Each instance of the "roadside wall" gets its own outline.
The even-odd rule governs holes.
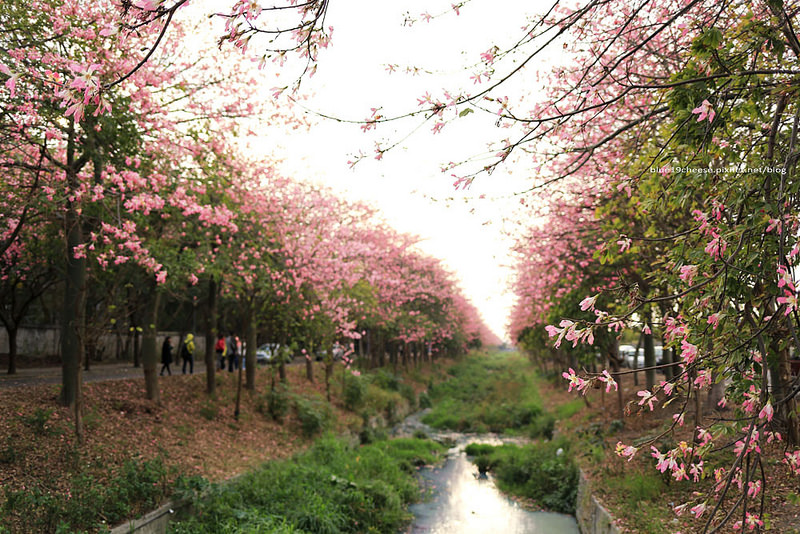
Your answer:
[[[576,510],[576,517],[581,534],[620,534],[620,530],[614,524],[614,519],[592,493],[590,485],[583,471],[581,469],[580,474]]]
[[[17,335],[17,343],[19,356],[26,362],[58,361],[60,354],[60,328],[55,326],[46,326],[36,327],[32,326],[20,328]],[[106,361],[115,359],[118,343],[125,343],[125,338],[118,338],[114,333],[108,333],[100,336],[95,355],[98,361]],[[9,351],[8,334],[5,328],[0,328],[0,354],[7,355]],[[195,334],[196,354],[205,354],[205,336]],[[173,347],[177,349],[176,337],[180,334],[177,332],[160,332],[157,337],[159,351],[165,335],[173,336]]]

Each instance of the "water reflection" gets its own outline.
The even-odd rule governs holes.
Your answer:
[[[506,534],[579,534],[574,517],[552,513],[527,511],[500,493],[490,478],[477,476],[477,470],[458,447],[452,451],[443,467],[424,469],[421,473],[424,490],[433,493],[427,501],[410,506],[415,518],[407,533],[456,534],[483,534],[491,532]]]

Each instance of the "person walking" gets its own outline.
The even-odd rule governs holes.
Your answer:
[[[186,374],[187,362],[189,367],[189,374],[193,374],[193,370],[195,346],[193,334],[188,332],[183,342],[181,348],[181,356],[183,361],[182,368],[182,374]]]
[[[217,355],[218,367],[219,370],[225,370],[225,364],[226,342],[224,336],[221,332],[217,337],[217,340],[215,346],[215,350]]]
[[[227,339],[226,344],[226,352],[228,364],[228,371],[233,372],[235,368],[238,368],[238,356],[237,337],[231,332]]]
[[[162,367],[159,375],[163,377],[165,369],[171,377],[171,372],[170,365],[173,360],[171,338],[167,336],[164,341],[162,345],[162,351],[161,355]]]

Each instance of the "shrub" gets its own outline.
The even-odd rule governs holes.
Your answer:
[[[474,456],[489,455],[494,451],[496,447],[492,445],[488,444],[478,443],[469,443],[465,448],[465,453],[470,456]]]
[[[355,411],[362,407],[366,396],[367,386],[366,381],[359,376],[352,376],[353,375],[345,377],[344,386],[343,397],[345,408],[351,411]]]
[[[404,401],[402,397],[398,392],[385,390],[373,384],[368,384],[366,390],[363,406],[364,412],[369,415],[380,414],[389,422],[393,422],[397,414],[397,406]]]
[[[330,417],[329,409],[326,403],[320,399],[309,399],[297,397],[294,402],[294,409],[302,431],[303,435],[307,437],[312,437],[321,433],[326,427]]]
[[[432,404],[429,394],[426,392],[421,392],[418,398],[418,407],[422,409],[431,408]]]
[[[265,394],[266,398],[266,407],[268,415],[274,420],[281,423],[285,417],[289,413],[290,407],[290,394],[287,386],[281,383],[273,387]]]
[[[372,383],[384,390],[393,391],[399,391],[400,383],[400,379],[394,374],[384,369],[380,369],[372,375]]]
[[[417,398],[416,393],[413,388],[408,384],[402,383],[399,388],[399,392],[404,399],[406,399],[411,410],[416,410],[417,406]]]
[[[489,456],[492,470],[497,478],[498,486],[504,491],[533,499],[547,509],[561,513],[574,514],[578,482],[578,469],[572,458],[566,441],[534,443],[523,447],[505,445],[497,448]],[[557,453],[558,449],[562,449],[562,453]]]
[[[32,428],[35,434],[40,435],[47,435],[53,432],[53,430],[48,424],[51,417],[54,412],[54,409],[44,409],[38,406],[31,415],[21,415],[20,417],[25,424]]]
[[[532,438],[537,438],[541,437],[549,440],[553,438],[556,420],[553,415],[545,413],[536,418],[528,427],[528,435]]]

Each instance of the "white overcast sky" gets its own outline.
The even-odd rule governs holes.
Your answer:
[[[479,310],[488,326],[501,338],[507,339],[506,325],[513,298],[508,287],[512,261],[509,252],[512,241],[503,230],[514,225],[505,221],[520,204],[514,193],[525,190],[527,169],[518,165],[478,179],[468,191],[455,191],[450,173],[441,173],[441,165],[484,153],[488,142],[505,136],[493,125],[493,119],[472,114],[445,127],[441,134],[431,134],[432,122],[427,122],[378,162],[371,155],[375,140],[384,137],[399,139],[419,126],[418,119],[380,126],[375,134],[363,134],[359,126],[318,118],[311,112],[308,116],[315,123],[310,132],[265,132],[264,146],[286,158],[285,171],[296,177],[321,183],[348,199],[363,200],[380,209],[385,219],[397,230],[420,236],[419,249],[442,260],[456,275],[463,290]],[[466,66],[479,63],[480,55],[494,44],[509,44],[520,38],[527,15],[547,9],[551,0],[471,0],[454,15],[451,1],[421,1],[331,0],[325,25],[334,27],[332,45],[320,54],[317,74],[302,82],[301,93],[309,97],[303,104],[309,110],[346,119],[362,120],[369,116],[371,107],[380,107],[386,116],[416,110],[417,99],[427,91],[433,94],[462,87],[477,92]],[[415,76],[387,72],[385,65],[414,66],[433,72],[429,75]],[[267,88],[286,84],[265,68],[264,84]],[[370,154],[352,169],[346,164],[359,150]],[[451,12],[427,22],[420,20],[423,11],[435,15]],[[403,24],[407,14],[418,21],[410,27]],[[253,53],[259,50],[255,41],[250,45]]]
[[[520,203],[514,193],[526,189],[525,168],[502,170],[478,179],[468,191],[455,191],[450,173],[441,173],[441,165],[485,153],[486,143],[503,137],[488,118],[471,115],[446,126],[442,134],[432,135],[430,121],[377,162],[370,153],[376,138],[398,138],[413,130],[420,121],[408,121],[380,126],[375,135],[363,134],[359,126],[318,119],[310,133],[298,133],[285,143],[289,167],[299,175],[323,183],[349,198],[365,200],[379,209],[396,230],[419,235],[421,250],[442,260],[456,275],[464,291],[480,311],[488,326],[503,339],[507,338],[506,327],[513,296],[508,288],[511,269],[509,226],[504,219],[513,216]],[[365,119],[373,107],[381,107],[387,116],[415,109],[417,99],[427,91],[434,94],[444,89],[455,91],[462,87],[477,91],[464,66],[475,64],[492,44],[510,43],[520,37],[526,14],[543,2],[520,2],[516,0],[474,0],[464,5],[459,16],[451,13],[426,22],[419,20],[423,11],[435,15],[450,11],[451,1],[423,1],[385,2],[372,0],[332,0],[326,23],[334,28],[332,46],[321,53],[317,74],[302,84],[303,93],[314,95],[305,104],[310,109],[346,119]],[[425,68],[435,74],[415,76],[386,72],[386,63]],[[352,169],[346,164],[351,154],[362,150],[370,155]],[[403,24],[406,12],[418,20],[411,28]]]

